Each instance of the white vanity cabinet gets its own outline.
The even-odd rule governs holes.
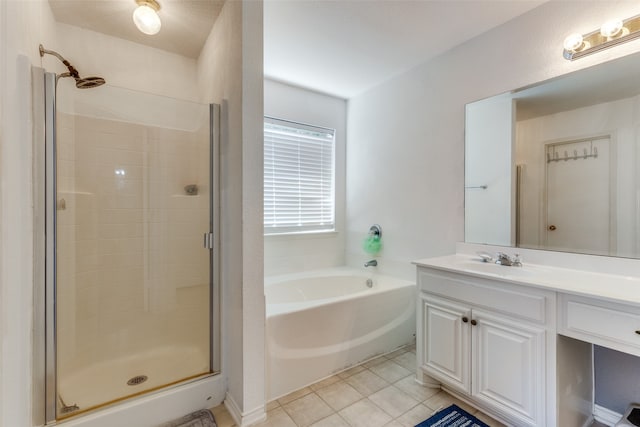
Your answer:
[[[471,315],[469,306],[443,299],[421,291],[419,302],[419,306],[418,328],[422,328],[422,332],[417,335],[417,350],[420,354],[419,361],[423,370],[431,376],[445,383],[450,387],[461,392],[469,392],[471,387],[470,366],[471,347],[469,321]]]
[[[640,306],[636,304],[628,304],[568,294],[559,294],[559,316],[558,333],[573,338],[592,343],[636,356],[640,356]]]
[[[547,378],[548,368],[555,366],[555,293],[510,283],[418,266],[419,301],[418,314],[417,355],[421,371],[440,381],[446,389],[458,393],[473,403],[496,414],[518,426],[542,426],[555,424],[555,395],[553,383]]]

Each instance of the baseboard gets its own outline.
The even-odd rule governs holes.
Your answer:
[[[241,427],[248,426],[255,424],[262,421],[266,420],[267,417],[264,404],[253,410],[246,412],[243,416]]]
[[[266,414],[264,405],[261,406],[253,410],[243,413],[231,395],[227,392],[225,397],[224,404],[232,418],[233,418],[238,427],[245,427],[257,423],[266,419]]]
[[[224,402],[223,402],[229,413],[234,420],[237,425],[241,426],[242,417],[242,413],[232,396],[227,392],[225,396]]]
[[[596,404],[593,411],[594,418],[599,422],[608,426],[614,426],[622,417],[623,415]]]

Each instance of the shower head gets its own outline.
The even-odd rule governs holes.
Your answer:
[[[40,57],[42,57],[46,54],[52,55],[59,59],[68,69],[68,72],[60,74],[59,77],[73,77],[76,82],[76,87],[80,89],[86,89],[96,87],[105,84],[105,80],[100,77],[89,77],[81,78],[77,70],[68,61],[55,51],[45,49],[40,43],[39,48]]]
[[[101,77],[91,76],[90,77],[80,78],[75,78],[76,82],[76,87],[80,89],[88,89],[100,86],[106,83],[105,79]]]

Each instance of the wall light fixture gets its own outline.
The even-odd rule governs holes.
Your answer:
[[[607,21],[602,24],[601,28],[590,33],[583,35],[575,33],[570,35],[565,39],[563,44],[564,50],[563,55],[566,60],[575,60],[579,58],[617,45],[640,37],[640,14],[623,21],[616,19]]]
[[[137,28],[143,33],[149,35],[157,34],[160,30],[161,26],[161,21],[158,12],[160,9],[160,4],[155,0],[135,0],[138,6],[133,13],[133,20]]]

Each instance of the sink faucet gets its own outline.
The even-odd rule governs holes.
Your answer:
[[[378,265],[377,260],[373,259],[375,260],[372,260],[365,262],[364,267],[374,266],[374,267]]]
[[[499,251],[496,255],[496,259],[495,263],[500,265],[507,266],[511,266],[522,267],[522,261],[519,255],[520,254],[516,254],[512,257],[507,254]]]

